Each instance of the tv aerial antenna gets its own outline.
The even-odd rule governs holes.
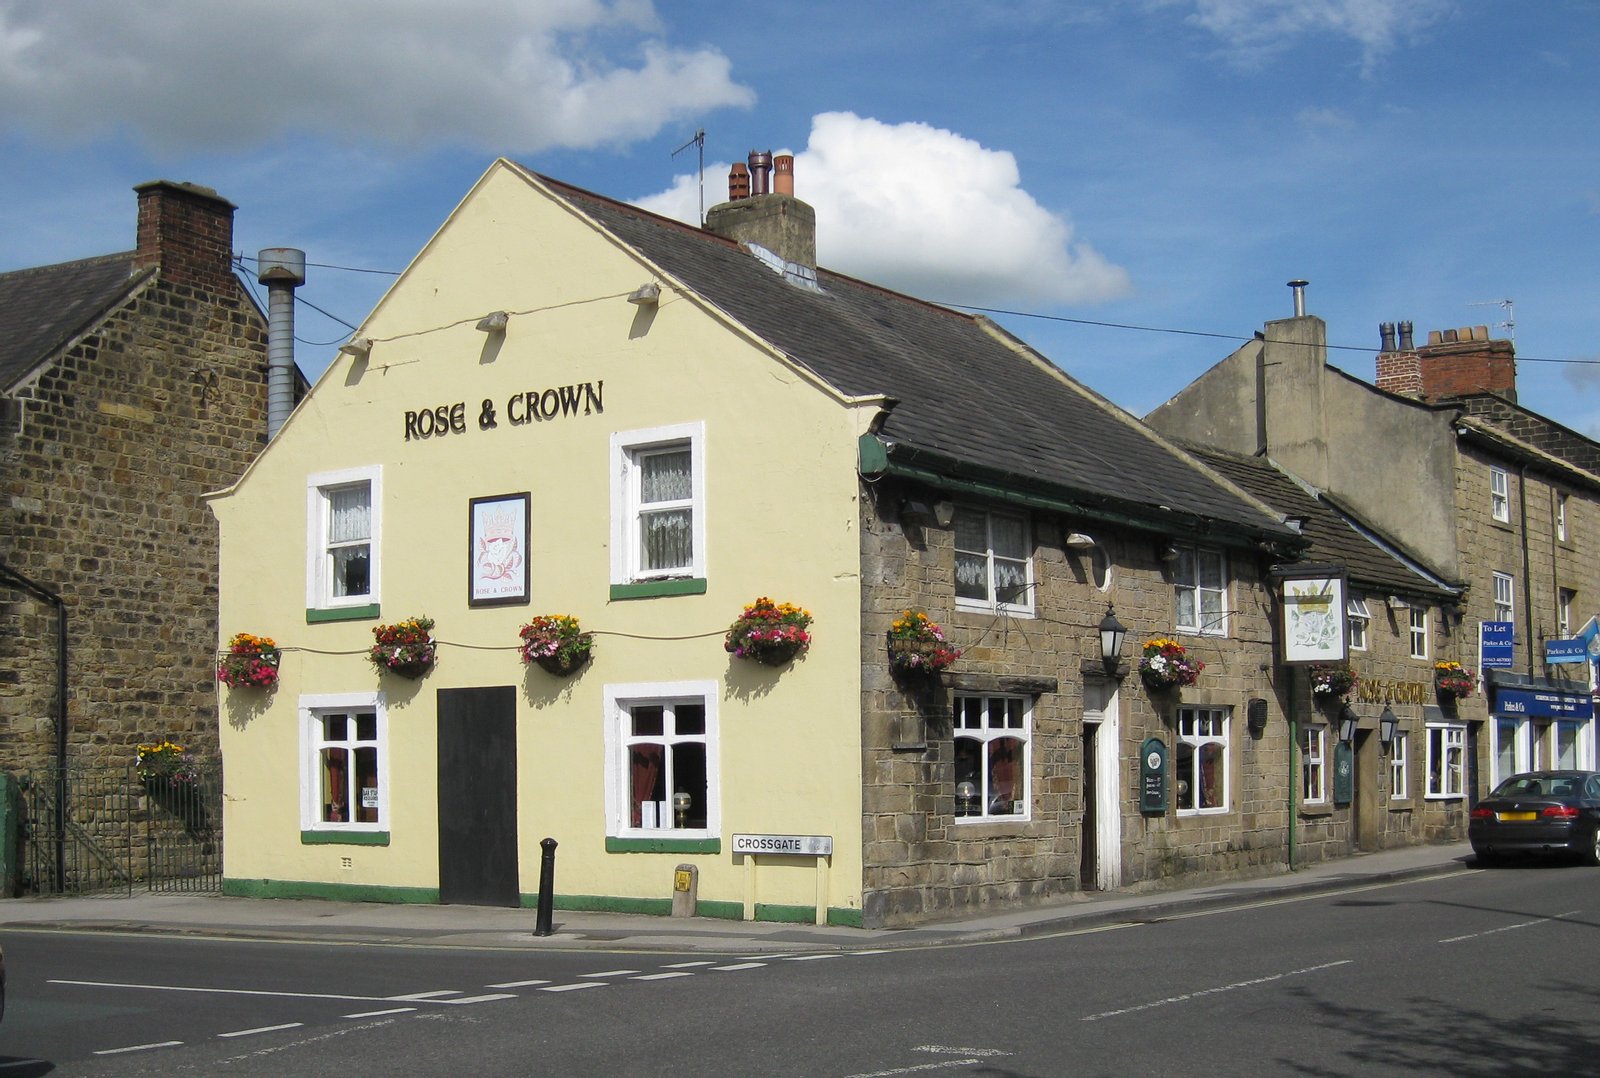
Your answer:
[[[706,134],[703,128],[698,128],[691,139],[672,152],[671,157],[675,158],[682,152],[692,146],[696,146],[698,150],[699,208],[699,225],[704,228],[705,215],[704,174],[704,147]]]
[[[1466,305],[1473,307],[1482,307],[1491,306],[1500,308],[1506,313],[1503,321],[1496,323],[1495,329],[1505,329],[1508,339],[1515,344],[1515,330],[1514,299],[1507,298],[1498,300],[1470,302]]]

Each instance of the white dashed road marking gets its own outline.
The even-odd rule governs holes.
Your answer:
[[[349,1014],[341,1016],[346,1019],[362,1019],[414,1012],[418,1009],[414,1007],[401,1007],[389,1009]]]
[[[653,981],[694,976],[691,972],[675,971],[673,972],[668,972],[636,976],[629,979],[639,981]]]
[[[424,1001],[440,999],[452,996],[459,996],[463,994],[458,990],[434,990],[384,997],[384,998],[397,1001]]]
[[[505,989],[540,986],[549,984],[551,982],[547,979],[533,979],[529,980],[506,982],[486,985],[486,987],[500,989]]]
[[[767,963],[753,961],[736,964],[712,967],[713,970],[720,971],[738,971],[756,968],[761,968],[767,965]]]
[[[1290,977],[1308,974],[1348,964],[1354,960],[1341,960],[1301,969],[1199,990],[1121,1009],[1084,1016],[1081,1021],[1094,1021],[1147,1010],[1173,1003],[1183,1002],[1207,996],[1270,983]]]
[[[708,960],[702,960],[700,961],[694,961],[668,964],[663,968],[670,969],[680,969],[710,966],[714,963]]]
[[[631,969],[619,969],[582,975],[588,978],[600,978],[624,976],[637,974],[642,971]]]
[[[303,1023],[295,1022],[283,1024],[249,1029],[216,1034],[221,1038],[233,1038],[266,1033],[302,1027]]]
[[[606,986],[606,982],[594,981],[583,982],[560,985],[552,985],[538,990],[544,992],[565,992]]]
[[[112,1049],[94,1051],[94,1055],[109,1055],[135,1052],[182,1045],[183,1041],[170,1041],[158,1042]]]

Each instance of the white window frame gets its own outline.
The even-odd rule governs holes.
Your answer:
[[[1465,797],[1466,747],[1466,728],[1463,724],[1429,723],[1426,730],[1426,798],[1430,800],[1442,800],[1461,799]],[[1448,762],[1451,748],[1456,750],[1457,763],[1452,769]]]
[[[1229,607],[1228,602],[1229,581],[1226,554],[1220,550],[1193,546],[1179,546],[1177,561],[1174,566],[1174,626],[1177,631],[1200,635],[1227,636]],[[1204,558],[1215,558],[1220,587],[1205,587],[1200,584],[1201,572],[1200,562]],[[1209,619],[1205,613],[1202,598],[1208,594],[1217,596],[1220,613]],[[1192,594],[1193,620],[1187,623],[1183,618],[1180,596],[1185,593]],[[1185,568],[1193,572],[1186,576]]]
[[[1372,615],[1363,597],[1351,597],[1347,602],[1348,642],[1349,648],[1354,651],[1365,651],[1368,647],[1367,639]]]
[[[611,549],[611,583],[619,585],[671,579],[705,579],[707,572],[707,540],[705,423],[700,421],[615,433],[610,438]],[[688,504],[691,515],[691,560],[688,566],[656,570],[640,569],[641,544],[638,530],[639,508],[639,455],[648,451],[668,449],[684,445],[690,450],[692,494]]]
[[[1393,801],[1410,800],[1409,779],[1409,733],[1403,730],[1396,730],[1390,746],[1389,764],[1390,784],[1389,800]]]
[[[1491,513],[1493,520],[1504,523],[1510,523],[1509,502],[1509,476],[1506,470],[1496,467],[1490,467]]]
[[[1569,638],[1571,634],[1573,617],[1572,613],[1576,598],[1576,590],[1558,587],[1557,594],[1558,633],[1561,638]]]
[[[1328,800],[1327,773],[1327,725],[1313,724],[1302,727],[1301,760],[1301,789],[1302,805],[1325,805]]]
[[[1493,599],[1495,610],[1495,621],[1508,622],[1515,620],[1515,581],[1512,575],[1496,571],[1492,573],[1493,585]]]
[[[320,694],[302,695],[298,701],[300,736],[300,815],[302,832],[351,833],[377,833],[391,831],[390,802],[390,746],[385,693],[380,692]],[[358,713],[371,713],[375,716],[378,775],[377,821],[322,821],[321,749],[331,744],[322,737],[322,721],[325,716],[342,713],[353,716]]]
[[[1024,823],[1031,820],[1032,792],[1031,785],[1033,701],[1031,697],[1001,694],[957,693],[953,700],[953,740],[970,740],[978,743],[980,760],[987,760],[989,743],[1008,738],[1022,741],[1022,760],[1017,764],[1020,783],[1020,797],[1012,797],[1013,805],[1020,799],[1023,811],[1008,813],[991,813],[987,768],[980,768],[978,787],[978,812],[973,815],[954,815],[957,826],[982,823]],[[1022,715],[1022,727],[986,725],[994,704],[1008,710],[1011,704],[1020,704]],[[979,728],[961,727],[964,701],[976,701],[986,724]]]
[[[1568,494],[1559,491],[1556,495],[1556,533],[1558,541],[1565,542],[1570,541],[1567,512],[1568,506]]]
[[[1033,617],[1035,612],[1034,593],[1034,547],[1032,521],[1027,514],[1006,512],[979,506],[961,505],[956,508],[957,514],[982,515],[984,522],[986,545],[984,550],[964,550],[957,548],[956,553],[983,557],[986,571],[985,599],[956,596],[955,601],[957,609],[991,612],[1002,612],[1025,617]],[[1003,602],[999,600],[995,577],[994,522],[996,518],[1004,518],[1020,523],[1024,534],[1024,542],[1027,552],[1024,561],[1023,602]],[[1004,557],[1007,562],[1017,559]]]
[[[1191,782],[1191,791],[1198,802],[1198,767],[1202,748],[1209,743],[1221,744],[1222,774],[1220,804],[1210,807],[1176,808],[1177,816],[1221,815],[1231,811],[1231,736],[1232,718],[1230,709],[1223,707],[1179,707],[1177,719],[1177,734],[1173,757],[1173,785],[1176,792],[1179,781],[1187,776]],[[1177,773],[1178,754],[1177,747],[1186,744],[1193,747],[1197,770],[1194,775],[1184,776]]]
[[[1410,656],[1415,659],[1429,659],[1429,612],[1426,607],[1412,606],[1409,611],[1408,624]]]
[[[380,605],[382,526],[382,469],[380,465],[368,466],[313,474],[307,477],[306,605],[309,610],[332,610]],[[329,539],[331,512],[331,494],[334,490],[363,484],[367,484],[369,492],[370,533],[369,540],[369,589],[367,594],[354,596],[334,596],[332,560]]]
[[[605,769],[604,794],[607,808],[606,835],[613,838],[696,841],[721,838],[721,790],[718,682],[714,681],[685,681],[606,684],[603,689]],[[628,746],[633,742],[628,725],[631,707],[639,705],[671,704],[684,702],[699,703],[705,710],[705,731],[703,735],[673,735],[673,742],[704,742],[706,775],[706,826],[702,828],[657,828],[635,827],[631,825],[630,801],[632,790]]]

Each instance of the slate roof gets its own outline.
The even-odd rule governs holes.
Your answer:
[[[1127,413],[1083,387],[1017,341],[1014,346],[991,323],[818,268],[818,293],[791,284],[732,241],[530,172],[559,197],[782,352],[848,396],[889,396],[898,401],[879,432],[895,460],[921,455],[935,469],[965,466],[1001,477],[1010,488],[1054,493],[1076,505],[1114,510],[1156,527],[1186,515],[1186,528],[1218,526],[1224,532],[1292,541],[1294,533]]]
[[[1215,449],[1191,444],[1184,447],[1282,515],[1300,520],[1302,533],[1311,543],[1302,557],[1311,563],[1344,565],[1347,569],[1353,594],[1397,594],[1452,602],[1460,591],[1416,561],[1405,556],[1400,548],[1320,495],[1312,492],[1267,458],[1242,456]]]
[[[0,274],[0,392],[9,391],[36,366],[96,322],[127,296],[135,283],[134,251]]]

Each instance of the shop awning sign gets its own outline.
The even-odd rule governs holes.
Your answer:
[[[1497,689],[1495,700],[1495,710],[1497,714],[1552,718],[1588,719],[1593,717],[1594,709],[1592,698],[1586,694],[1580,695],[1534,690],[1508,689]]]

